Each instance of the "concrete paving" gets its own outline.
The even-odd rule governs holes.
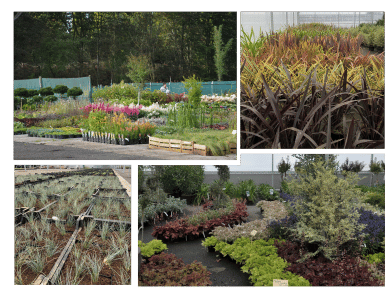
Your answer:
[[[35,137],[29,137],[26,135],[14,135],[14,160],[35,160],[39,159],[46,160],[65,160],[69,159],[90,160],[164,160],[237,160],[237,154],[232,154],[224,156],[204,156],[173,152],[157,149],[149,149],[147,144],[126,146],[106,144],[82,141],[82,138],[62,139],[55,139]]]

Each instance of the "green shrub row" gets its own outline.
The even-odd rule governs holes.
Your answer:
[[[47,135],[68,135],[81,136],[81,134],[77,128],[68,128],[70,127],[64,128],[50,128],[32,127],[27,129],[26,133],[30,135],[30,136],[39,137],[44,137]]]
[[[25,97],[32,97],[37,95],[46,96],[54,95],[54,93],[60,94],[61,96],[65,94],[66,93],[68,97],[76,97],[83,94],[83,90],[79,87],[68,88],[67,86],[63,85],[57,85],[54,89],[51,87],[45,87],[38,90],[33,89],[19,88],[15,89],[14,92],[14,96]]]
[[[203,241],[202,245],[208,247],[213,247],[224,256],[228,256],[242,265],[241,270],[246,273],[250,274],[249,278],[254,286],[273,286],[273,279],[288,280],[288,286],[310,286],[309,281],[297,275],[290,272],[285,272],[285,268],[287,268],[289,264],[277,255],[277,249],[274,245],[274,239],[265,240],[264,239],[251,241],[250,238],[239,238],[232,244],[217,240],[215,237],[209,237]]]

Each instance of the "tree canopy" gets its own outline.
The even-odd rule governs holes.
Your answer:
[[[226,43],[233,38],[231,48],[225,58],[225,71],[224,80],[236,80],[236,59],[237,55],[236,46],[236,23],[237,17],[236,12],[22,12],[14,12],[14,79],[21,79],[36,78],[40,76],[48,78],[58,78],[81,77],[91,75],[93,85],[119,83],[122,79],[126,82],[133,82],[128,76],[127,60],[129,56],[145,56],[151,60],[151,82],[183,81],[184,77],[195,75],[205,81],[217,80],[218,76],[214,61],[215,49],[213,41],[214,26],[223,26],[222,42]]]

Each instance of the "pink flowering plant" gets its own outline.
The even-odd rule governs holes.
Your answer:
[[[88,114],[93,111],[100,111],[104,112],[109,113],[119,112],[127,114],[129,116],[137,116],[139,115],[139,111],[142,107],[142,105],[132,107],[126,106],[121,107],[115,106],[110,105],[109,103],[106,104],[103,102],[99,103],[91,103],[85,106],[80,108],[86,114]]]

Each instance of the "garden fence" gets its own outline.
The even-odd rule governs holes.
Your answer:
[[[202,95],[209,95],[220,94],[220,95],[228,93],[236,93],[237,88],[236,81],[213,81],[209,82],[201,82],[202,86]],[[182,93],[188,93],[184,86],[182,82],[167,82],[166,85],[170,92],[179,94]],[[146,83],[143,89],[150,89],[150,91],[158,90],[162,87],[163,83]],[[103,88],[103,86],[99,86],[98,88]],[[131,85],[135,85],[134,83],[130,83]]]
[[[78,100],[87,99],[92,100],[92,94],[91,79],[89,75],[88,77],[74,78],[44,78],[40,77],[35,79],[19,80],[14,80],[14,89],[20,88],[33,89],[38,90],[45,87],[50,87],[54,88],[57,85],[66,85],[68,88],[79,87],[83,90],[83,95],[77,97]],[[55,94],[55,96],[59,97],[59,94]]]
[[[249,180],[249,179],[253,180],[255,184],[267,184],[272,185],[276,189],[280,189],[281,183],[281,174],[276,171],[272,173],[271,171],[263,172],[255,172],[243,171],[241,172],[230,172],[230,181],[235,184],[237,184],[241,181]],[[360,172],[359,175],[360,180],[358,185],[363,185],[370,186],[372,176],[372,172]],[[220,178],[216,172],[209,171],[204,173],[204,183],[210,184],[214,181],[220,179]],[[378,175],[374,175],[373,180],[374,184],[378,180],[379,185],[384,183],[384,172]],[[287,172],[287,178],[290,174],[293,178],[295,176],[295,172],[288,173]],[[344,177],[339,174],[338,177]]]
[[[355,27],[362,23],[373,23],[382,18],[383,12],[297,12],[241,12],[241,24],[245,33],[250,33],[252,27],[256,37],[259,37],[259,31],[266,33],[273,31],[277,31],[288,26],[293,26],[306,23],[320,23],[346,28]]]

